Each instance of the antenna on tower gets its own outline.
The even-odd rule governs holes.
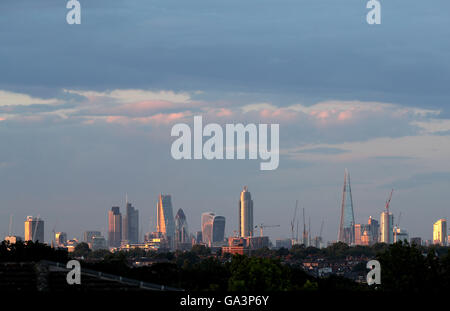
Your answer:
[[[9,236],[13,235],[12,234],[12,226],[13,218],[13,214],[10,215],[9,230]]]

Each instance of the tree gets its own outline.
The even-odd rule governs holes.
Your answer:
[[[84,242],[83,242],[76,245],[74,250],[72,254],[73,257],[82,257],[86,258],[91,251],[88,244]]]

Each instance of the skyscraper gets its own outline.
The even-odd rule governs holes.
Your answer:
[[[345,172],[342,198],[341,213],[339,230],[338,235],[338,242],[343,242],[350,245],[354,243],[354,235],[355,237],[354,228],[355,222],[354,218],[354,214],[352,197],[350,181],[350,176],[346,168]]]
[[[25,224],[25,241],[31,241],[35,242],[40,241],[38,242],[44,243],[44,221],[38,217],[28,216],[27,217],[24,224]]]
[[[56,245],[62,247],[66,245],[67,241],[67,233],[65,232],[56,232],[55,235],[55,239]]]
[[[94,237],[99,236],[101,236],[101,232],[99,231],[85,231],[83,235],[83,241],[91,245]]]
[[[209,246],[213,246],[219,243],[224,241],[225,223],[225,217],[221,216],[218,216],[211,212],[207,212],[202,214],[202,236],[203,242]]]
[[[393,214],[388,211],[384,211],[381,213],[380,220],[380,241],[381,243],[392,244],[394,241],[393,233],[394,227],[393,229],[394,218]]]
[[[368,233],[370,241],[370,244],[373,244],[378,242],[379,240],[379,235],[380,227],[379,222],[370,216],[368,222]]]
[[[253,228],[254,230],[253,221],[253,200],[251,199],[251,195],[248,189],[246,185],[240,195],[239,208],[239,237],[246,237],[253,236]]]
[[[122,233],[122,216],[120,212],[120,208],[116,206],[117,207],[112,207],[110,211],[108,213],[108,239],[109,247],[119,247],[121,243]]]
[[[157,231],[173,242],[173,240],[175,233],[175,226],[174,221],[172,204],[170,195],[166,195],[160,194],[159,199],[157,205]]]
[[[139,211],[133,207],[131,203],[126,200],[126,213],[123,219],[123,235],[122,240],[126,241],[130,244],[135,244],[139,243]]]
[[[394,222],[394,217],[392,213],[390,213],[389,208],[392,197],[393,191],[392,189],[389,199],[386,202],[385,209],[386,210],[381,213],[380,220],[380,241],[381,243],[392,244],[394,241],[394,228],[393,226]]]
[[[175,247],[176,249],[180,249],[182,245],[189,242],[189,236],[187,222],[186,217],[182,209],[180,208],[177,213],[175,217]]]
[[[446,219],[439,219],[438,221],[434,223],[433,228],[433,244],[438,244],[443,246],[447,246],[447,224]]]

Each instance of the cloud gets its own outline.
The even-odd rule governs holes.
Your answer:
[[[152,91],[137,89],[118,89],[104,92],[64,89],[65,93],[74,94],[87,98],[90,102],[101,101],[118,102],[123,104],[141,102],[167,102],[177,104],[191,102],[191,94],[184,92],[176,93],[172,91],[160,90],[162,91]]]
[[[450,182],[450,172],[429,172],[425,173],[419,173],[404,179],[400,179],[390,183],[381,186],[383,188],[406,189],[414,188],[418,187],[437,183],[442,184],[442,183],[449,184]]]
[[[19,106],[42,105],[53,105],[61,102],[57,99],[53,98],[49,99],[44,99],[36,97],[33,97],[27,94],[10,92],[11,91],[0,90],[0,107],[11,106]]]
[[[430,120],[420,121],[416,121],[412,122],[412,125],[416,125],[420,128],[422,133],[426,134],[447,133],[450,131],[450,120],[448,119],[428,119]]]
[[[429,167],[433,167],[440,168],[442,164],[447,162],[450,157],[450,136],[422,135],[424,136],[408,136],[392,138],[384,137],[371,139],[366,141],[348,142],[337,144],[312,144],[284,150],[283,153],[290,158],[301,160],[306,160],[319,162],[323,161],[328,162],[344,162],[375,158],[395,158],[407,161],[416,160]],[[345,150],[348,152],[342,153],[319,153],[309,154],[311,149],[325,150],[330,149]]]

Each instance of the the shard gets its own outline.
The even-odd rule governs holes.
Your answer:
[[[350,180],[350,176],[347,170],[345,170],[344,183],[342,198],[341,213],[340,223],[338,235],[338,242],[343,242],[349,245],[353,244],[355,240],[354,226],[355,226],[353,205],[351,189]]]

